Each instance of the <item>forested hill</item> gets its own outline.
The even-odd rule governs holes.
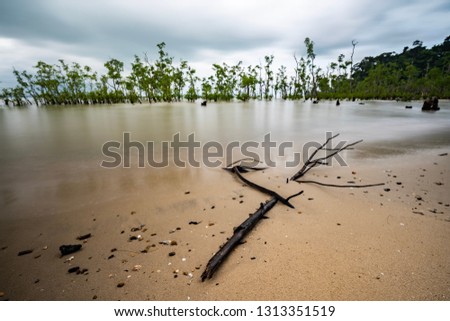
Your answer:
[[[389,52],[381,54],[375,57],[367,57],[357,64],[355,66],[353,74],[354,81],[358,84],[355,94],[360,97],[387,99],[396,97],[405,99],[424,98],[427,96],[438,96],[442,98],[450,98],[450,35],[443,42],[430,48],[426,48],[421,41],[415,40],[411,47],[405,47],[401,53]]]
[[[179,63],[166,51],[164,42],[157,44],[158,56],[157,60],[150,60],[147,55],[135,56],[130,68],[126,68],[123,62],[113,58],[104,63],[105,73],[100,73],[87,66],[82,66],[75,62],[69,64],[62,60],[55,64],[38,61],[31,72],[13,69],[18,85],[12,88],[3,88],[0,93],[0,104],[9,106],[36,105],[51,105],[154,102],[194,101],[200,98],[204,100],[224,101],[239,100],[244,101],[252,99],[269,100],[276,98],[297,100],[302,99],[423,99],[433,96],[450,99],[450,35],[442,43],[427,49],[419,39],[413,43],[411,48],[405,47],[402,53],[389,52],[373,57],[367,57],[357,64],[353,60],[353,53],[358,50],[356,41],[352,41],[352,53],[349,60],[343,53],[326,66],[316,66],[315,43],[309,38],[305,38],[306,56],[300,57],[293,56],[295,67],[288,70],[284,65],[274,71],[273,62],[276,58],[272,55],[266,55],[260,64],[244,66],[240,60],[234,65],[216,63],[211,66],[211,75],[201,78],[197,76],[196,71],[187,61],[181,59]]]

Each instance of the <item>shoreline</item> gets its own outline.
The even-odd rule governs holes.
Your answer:
[[[447,148],[378,159],[353,159],[349,167],[318,167],[307,174],[308,179],[341,184],[351,180],[362,184],[383,181],[387,186],[356,189],[329,188],[308,184],[286,183],[283,171],[267,170],[261,173],[251,173],[247,177],[284,195],[304,190],[303,196],[291,200],[296,210],[277,204],[246,238],[246,242],[235,249],[213,278],[202,283],[199,278],[210,257],[231,234],[234,226],[238,225],[268,197],[243,185],[229,174],[219,169],[207,174],[210,182],[221,182],[217,184],[187,186],[182,179],[168,188],[136,190],[136,194],[100,203],[87,204],[59,215],[3,220],[0,229],[0,292],[4,293],[0,300],[389,300],[450,300],[450,212],[448,192],[450,156],[437,154],[448,152]],[[81,251],[61,258],[58,249],[61,244],[82,244]],[[79,242],[75,237],[90,233],[92,237]],[[83,273],[69,273],[68,270],[78,266]],[[32,253],[18,257],[18,252],[33,249]],[[163,245],[168,240],[176,240],[176,245]]]

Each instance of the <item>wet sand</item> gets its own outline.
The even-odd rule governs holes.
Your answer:
[[[208,184],[190,185],[181,178],[170,186],[159,184],[135,187],[135,193],[71,207],[57,213],[41,214],[35,217],[5,218],[0,221],[0,300],[450,300],[450,197],[447,189],[450,184],[450,155],[437,156],[450,151],[444,148],[383,158],[355,159],[349,167],[320,167],[309,172],[305,178],[328,183],[345,184],[350,181],[360,184],[384,182],[385,186],[356,189],[337,189],[309,184],[285,183],[289,172],[272,169],[250,174],[247,177],[286,196],[303,189],[305,194],[292,200],[295,210],[278,203],[224,263],[211,280],[201,282],[200,275],[212,255],[242,221],[269,197],[243,185],[229,173],[219,169],[200,169],[208,172]],[[60,258],[59,246],[64,244],[82,244],[82,250]],[[81,241],[76,238],[89,233],[91,237]],[[23,250],[34,250],[28,254],[17,256]],[[76,268],[78,272],[68,273],[69,269]]]

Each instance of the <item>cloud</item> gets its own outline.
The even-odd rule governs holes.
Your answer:
[[[110,58],[122,59],[128,66],[135,54],[141,55],[146,51],[153,60],[157,55],[156,44],[164,41],[170,54],[178,60],[186,59],[194,66],[201,66],[202,71],[213,62],[220,63],[224,61],[236,64],[240,59],[246,64],[257,64],[264,59],[264,55],[275,54],[275,64],[293,64],[292,54],[303,55],[305,51],[303,41],[308,36],[314,41],[318,62],[325,64],[333,60],[342,52],[349,58],[353,38],[359,42],[354,56],[356,61],[370,55],[374,56],[386,51],[398,51],[420,38],[428,46],[441,42],[448,35],[450,6],[447,0],[414,0],[410,1],[370,0],[317,0],[313,2],[305,0],[245,0],[211,0],[173,0],[169,1],[151,0],[92,0],[83,2],[66,0],[15,0],[0,2],[0,75],[0,81],[5,82],[12,67],[28,68],[39,60],[55,63],[58,58],[69,59],[82,63],[89,62],[100,69],[104,62]]]

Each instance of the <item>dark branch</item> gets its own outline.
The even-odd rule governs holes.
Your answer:
[[[302,183],[310,183],[328,187],[347,188],[359,188],[372,187],[385,185],[385,183],[379,183],[362,185],[350,184],[346,185],[330,184],[320,182],[316,181],[308,180],[298,180],[295,182]]]
[[[326,160],[347,149],[363,141],[361,140],[347,144],[340,148],[334,148],[332,153],[330,153],[323,157],[315,158],[316,154],[321,150],[325,150],[325,146],[333,139],[340,134],[336,134],[326,140],[326,142],[316,149],[304,164],[301,169],[290,178],[290,180],[296,180],[306,174],[310,170],[315,167],[321,165],[327,165]]]

